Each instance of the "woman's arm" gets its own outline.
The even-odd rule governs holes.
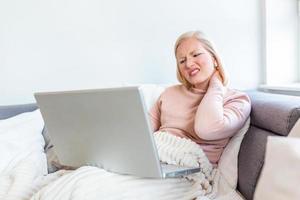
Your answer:
[[[233,95],[229,101],[224,104],[224,96],[226,89],[223,85],[219,78],[219,74],[215,73],[211,78],[209,87],[199,106],[195,117],[195,121],[194,128],[197,135],[201,138],[205,140],[215,140],[224,139],[232,136],[242,127],[249,115],[251,107],[249,98],[246,94],[242,93],[238,93]]]
[[[161,114],[160,109],[160,97],[154,104],[150,110],[148,114],[149,114],[150,119],[153,131],[153,132],[157,131],[160,127],[161,126],[160,117]]]

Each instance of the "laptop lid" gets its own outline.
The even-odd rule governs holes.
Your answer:
[[[100,89],[58,92],[35,93],[35,97],[45,122],[46,127],[57,154],[62,164],[77,167],[88,164],[98,166],[110,171],[125,174],[129,174],[144,177],[163,177],[162,171],[156,149],[142,95],[138,87],[123,87],[119,88]]]

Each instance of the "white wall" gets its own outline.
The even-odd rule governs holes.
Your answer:
[[[0,1],[0,105],[33,102],[32,93],[36,91],[95,88],[128,84],[151,83],[159,83],[168,84],[177,82],[175,74],[175,59],[173,53],[173,46],[176,39],[183,32],[197,29],[202,30],[211,37],[219,50],[231,79],[230,84],[233,88],[247,89],[256,87],[262,80],[260,72],[261,67],[261,41],[260,34],[261,20],[259,0],[249,0],[245,1],[235,0],[220,1],[216,0],[154,0],[150,1],[128,0],[71,0],[52,0],[48,1],[34,0],[11,0],[7,1]]]
[[[265,59],[266,63],[266,79],[265,83],[268,85],[277,85],[288,84],[300,81],[298,69],[299,69],[298,62],[298,52],[299,44],[298,40],[299,36],[298,27],[298,0],[265,0],[266,8],[265,16],[266,24],[265,30],[266,46],[266,55]]]

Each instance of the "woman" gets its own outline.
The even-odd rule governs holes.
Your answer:
[[[210,41],[199,31],[186,32],[178,38],[175,45],[175,55],[177,63],[177,77],[181,84],[167,88],[161,95],[150,111],[151,120],[154,131],[164,131],[180,137],[188,138],[200,145],[203,150],[212,164],[216,166],[225,147],[229,140],[244,124],[250,113],[250,99],[246,94],[226,87],[227,79],[220,59]]]

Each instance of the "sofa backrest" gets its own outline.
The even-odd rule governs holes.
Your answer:
[[[37,105],[35,104],[25,104],[21,105],[14,105],[4,106],[0,106],[0,120],[2,119],[6,119],[22,113],[25,112],[29,112],[33,111],[37,109]]]
[[[238,161],[238,189],[246,199],[253,199],[253,196],[258,179],[264,162],[265,151],[267,139],[268,136],[287,136],[294,124],[300,117],[300,97],[267,93],[255,91],[247,91],[248,95],[250,96],[252,108],[251,113],[251,125],[242,142],[240,149]]]

